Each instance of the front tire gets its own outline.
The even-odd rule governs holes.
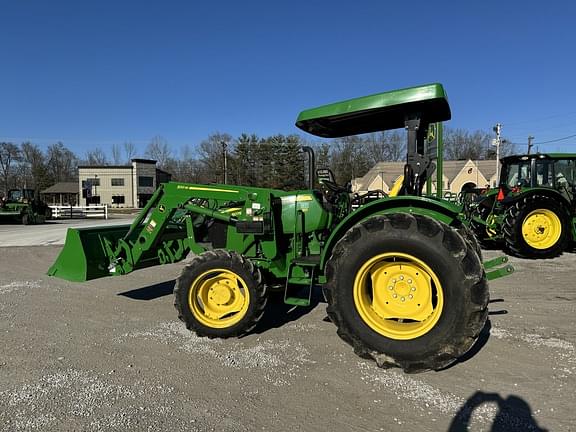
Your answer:
[[[507,209],[503,224],[503,233],[507,248],[514,255],[526,258],[550,258],[560,255],[566,247],[569,240],[570,225],[568,212],[560,202],[549,197],[540,195],[530,195],[522,198],[517,201]]]
[[[337,326],[339,336],[353,347],[355,352],[362,357],[374,359],[380,367],[400,367],[409,373],[442,369],[455,361],[472,347],[487,319],[488,287],[484,271],[474,247],[462,238],[455,229],[429,217],[399,213],[370,218],[352,228],[337,244],[327,265],[327,282],[325,289],[328,305],[327,311],[330,318]]]
[[[266,291],[258,268],[240,254],[223,250],[206,251],[192,258],[183,269],[176,282],[174,290],[175,300],[174,304],[179,314],[179,318],[185,323],[187,328],[198,335],[214,338],[240,337],[254,328],[262,316],[267,300]]]

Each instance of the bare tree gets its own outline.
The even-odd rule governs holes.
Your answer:
[[[332,157],[333,161],[332,165],[336,178],[340,184],[344,184],[355,178],[365,175],[371,166],[369,161],[363,149],[363,141],[361,137],[357,136],[349,136],[334,140]]]
[[[135,146],[131,141],[127,141],[123,143],[124,152],[128,163],[130,162],[133,157],[134,159],[135,153]]]
[[[384,131],[366,135],[363,140],[363,145],[365,149],[369,162],[373,165],[379,162],[388,161],[399,161],[405,159],[406,145],[406,140],[405,135],[397,131]]]
[[[444,154],[446,159],[453,160],[464,160],[469,159],[476,160],[485,158],[488,151],[491,140],[490,134],[486,132],[478,130],[473,132],[461,129],[456,129],[444,128]]]
[[[122,161],[121,149],[119,144],[116,143],[112,145],[112,156],[114,165],[119,165],[123,162]]]
[[[50,145],[47,150],[48,170],[51,179],[54,183],[74,180],[77,179],[77,170],[78,160],[75,154],[67,148],[60,142]]]
[[[19,161],[21,157],[21,153],[19,148],[12,143],[8,142],[0,142],[0,168],[4,186],[5,193],[7,194],[10,187],[11,180],[13,184],[13,179],[11,179],[13,169],[13,163]]]
[[[151,141],[147,147],[145,154],[151,158],[157,161],[160,167],[165,167],[168,161],[171,157],[172,152],[169,145],[167,141],[164,137],[160,136],[155,136]]]
[[[106,155],[103,150],[99,147],[96,147],[86,153],[86,163],[89,165],[107,165],[108,161]]]
[[[224,175],[224,162],[223,143],[226,143],[227,147],[231,142],[232,138],[229,134],[217,132],[211,135],[205,140],[202,141],[199,148],[200,160],[203,166],[203,171],[206,176],[206,182],[214,182],[223,183]]]
[[[46,161],[46,157],[42,150],[36,145],[29,142],[25,142],[21,144],[22,162],[22,174],[25,180],[26,184],[39,190],[48,187],[51,183],[48,174],[48,170]]]

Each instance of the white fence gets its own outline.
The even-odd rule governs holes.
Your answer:
[[[52,210],[52,218],[55,219],[87,218],[92,218],[90,217],[108,219],[108,212],[107,205],[78,206],[54,206],[49,206]]]

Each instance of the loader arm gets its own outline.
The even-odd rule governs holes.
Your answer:
[[[76,229],[69,229],[65,245],[54,265],[50,268],[48,274],[72,281],[83,281],[111,275],[121,275],[129,273],[136,269],[161,264],[179,262],[191,252],[200,253],[207,249],[196,238],[199,229],[196,222],[201,217],[224,224],[222,231],[227,235],[227,226],[232,225],[238,234],[232,238],[232,247],[244,252],[250,242],[243,233],[264,233],[271,229],[272,219],[264,213],[271,211],[271,190],[243,187],[228,187],[224,185],[199,185],[171,182],[160,186],[132,224],[123,226]],[[263,248],[267,254],[273,258],[275,247]]]

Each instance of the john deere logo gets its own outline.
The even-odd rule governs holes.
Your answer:
[[[158,208],[158,209],[160,213],[164,213],[165,211],[165,207],[164,205],[160,205]]]

